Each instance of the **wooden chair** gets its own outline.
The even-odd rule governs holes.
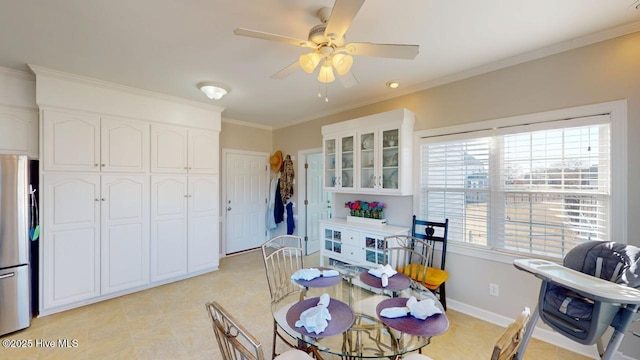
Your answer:
[[[272,303],[280,301],[285,297],[299,291],[301,299],[304,293],[304,289],[291,281],[291,275],[298,270],[303,268],[303,257],[304,252],[301,237],[292,235],[283,235],[270,239],[261,246],[262,250],[267,280],[269,288]],[[276,340],[279,338],[291,347],[296,347],[294,340],[290,334],[295,334],[294,330],[290,328],[281,331],[274,318],[282,319],[277,323],[284,324],[281,326],[286,326],[286,311],[294,304],[292,303],[288,306],[281,307],[274,315],[273,342],[273,353],[276,354]]]
[[[265,360],[261,343],[252,335],[233,317],[220,305],[214,301],[205,305],[212,321],[214,333],[222,355],[222,360]],[[298,360],[313,359],[307,354],[299,350],[291,349],[273,359],[278,360]]]
[[[426,280],[423,284],[427,288],[438,295],[441,303],[446,312],[446,300],[445,283],[448,278],[448,274],[445,269],[448,231],[448,218],[443,222],[437,222],[421,220],[417,220],[415,215],[413,216],[411,236],[422,240],[429,244],[433,250],[437,248],[436,244],[441,243],[441,255],[439,261],[434,257],[435,250],[431,252],[429,260],[429,264]]]
[[[493,351],[491,356],[491,360],[511,360],[513,359],[524,336],[525,328],[531,316],[530,309],[527,306],[515,321],[507,327],[505,331],[497,341],[494,346]],[[429,357],[421,354],[411,354],[402,358],[404,360],[434,360]]]

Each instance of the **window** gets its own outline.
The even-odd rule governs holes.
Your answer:
[[[523,119],[513,118],[487,129],[487,122],[475,124],[476,130],[466,131],[460,127],[440,129],[440,133],[430,134],[426,130],[420,140],[419,153],[420,164],[418,205],[417,212],[419,217],[436,221],[449,218],[449,239],[452,243],[462,243],[494,250],[561,258],[576,245],[589,240],[608,240],[612,237],[612,198],[612,118],[610,114],[554,119],[547,118],[523,125],[514,123]],[[620,192],[626,193],[626,186]],[[626,217],[622,223],[626,227]]]

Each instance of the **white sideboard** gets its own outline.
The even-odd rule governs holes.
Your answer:
[[[385,264],[384,253],[384,239],[386,236],[399,235],[409,235],[410,231],[409,228],[388,225],[373,226],[364,224],[347,222],[345,219],[335,218],[320,221],[320,236],[321,242],[320,265],[324,265],[326,259],[330,263],[333,261],[360,266],[366,268],[373,268],[380,264]]]

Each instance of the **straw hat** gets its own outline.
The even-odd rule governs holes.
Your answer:
[[[278,172],[280,169],[282,165],[283,161],[283,156],[282,151],[278,150],[270,157],[270,161],[271,167],[274,172]]]

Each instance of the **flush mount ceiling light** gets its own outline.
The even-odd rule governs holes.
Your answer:
[[[399,87],[399,81],[395,80],[391,80],[386,83],[386,86],[392,89],[395,89]]]
[[[228,93],[228,90],[224,88],[217,84],[210,82],[204,82],[197,85],[200,89],[208,98],[218,100]]]

